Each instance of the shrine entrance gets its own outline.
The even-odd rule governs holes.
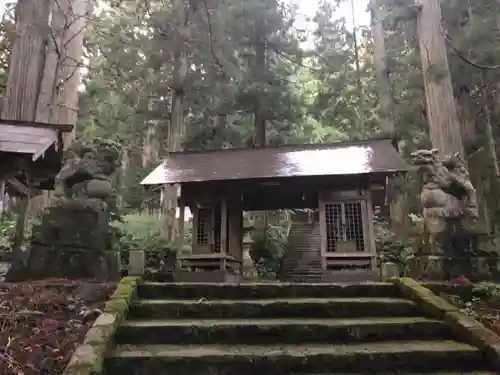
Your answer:
[[[299,229],[296,233],[306,230],[311,246],[295,246],[294,257],[289,264],[302,269],[307,268],[301,259],[308,259],[309,264],[319,267],[325,275],[340,270],[375,270],[377,266],[377,254],[373,233],[373,207],[384,205],[387,176],[396,173],[404,173],[408,167],[387,139],[370,141],[348,142],[326,145],[308,145],[177,153],[171,153],[168,160],[162,166],[164,179],[155,183],[178,184],[180,193],[178,197],[180,212],[189,207],[193,215],[192,254],[179,256],[176,276],[178,281],[218,282],[240,280],[243,254],[243,211],[258,211],[288,209],[308,209],[314,212],[307,228]],[[335,163],[334,160],[351,160],[351,163]]]

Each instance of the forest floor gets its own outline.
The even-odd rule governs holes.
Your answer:
[[[500,295],[487,293],[476,293],[472,292],[472,294],[466,293],[453,293],[451,290],[447,292],[441,292],[440,296],[461,309],[462,312],[484,324],[488,328],[498,335],[500,336]],[[485,288],[479,288],[480,290]]]
[[[78,344],[82,342],[86,333],[100,313],[108,297],[115,290],[115,285],[90,282],[74,281],[62,279],[52,279],[33,282],[11,283],[0,283],[0,375],[60,375],[64,370]]]

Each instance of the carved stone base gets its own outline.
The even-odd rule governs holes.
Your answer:
[[[27,265],[13,265],[6,277],[6,281],[10,282],[26,280],[33,280],[51,278],[85,279],[100,280],[117,280],[121,277],[118,266],[119,260],[119,255],[116,251],[95,252],[80,248],[56,248],[38,245],[32,247]]]
[[[60,199],[44,213],[40,224],[34,227],[32,241],[27,260],[22,262],[18,261],[13,264],[6,277],[6,281],[18,281],[30,279],[57,278],[108,280],[115,280],[120,278],[120,266],[119,257],[116,251],[111,251],[109,224],[109,215],[106,204],[99,199],[87,198],[79,198],[77,199]]]
[[[412,259],[409,266],[410,270],[409,276],[418,280],[435,281],[450,281],[460,276],[464,276],[472,281],[483,281],[487,280],[496,281],[500,281],[500,257],[451,257],[430,255],[418,256]]]

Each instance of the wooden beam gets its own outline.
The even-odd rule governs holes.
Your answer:
[[[0,119],[0,125],[13,125],[30,127],[39,128],[43,128],[57,130],[63,132],[71,132],[73,129],[73,125],[69,124],[64,124],[46,123],[30,121],[14,120]]]

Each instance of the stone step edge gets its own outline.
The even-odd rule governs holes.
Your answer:
[[[213,327],[260,326],[274,327],[304,326],[313,326],[334,327],[338,328],[345,327],[381,326],[394,325],[393,326],[415,324],[429,324],[444,325],[443,321],[421,317],[368,317],[366,318],[346,318],[342,319],[328,318],[323,319],[314,318],[310,319],[304,318],[293,318],[255,319],[237,319],[233,318],[215,319],[132,319],[128,320],[122,323],[120,328],[144,328],[173,327],[198,327],[209,328]]]
[[[335,357],[343,357],[362,353],[366,355],[409,353],[420,354],[440,352],[454,352],[473,353],[480,352],[479,348],[453,341],[447,340],[443,341],[399,341],[336,345],[326,344],[290,345],[129,345],[119,345],[107,354],[106,358],[140,358],[144,359],[151,358],[182,359],[192,358],[193,359],[207,357],[213,358],[217,357],[224,358],[246,357],[261,358],[279,357],[300,358],[329,355]]]
[[[244,288],[248,287],[254,289],[265,287],[281,288],[294,287],[312,287],[324,289],[333,288],[346,288],[381,287],[389,287],[398,290],[392,282],[372,282],[374,281],[366,282],[328,283],[281,283],[277,282],[257,283],[244,282],[242,283],[233,283],[229,282],[225,283],[213,283],[209,282],[205,283],[201,282],[163,282],[145,281],[140,284],[140,287],[146,286],[147,287],[160,287],[164,286],[181,287],[217,287],[221,289],[225,289],[229,287],[238,288]]]
[[[417,305],[412,301],[404,298],[364,297],[358,298],[340,297],[338,298],[287,298],[247,299],[213,299],[211,300],[203,298],[197,299],[139,299],[133,302],[136,305],[166,305],[171,304],[198,305],[196,304],[205,305],[262,305],[293,304],[297,305],[306,304],[383,304],[405,304],[412,307]]]

